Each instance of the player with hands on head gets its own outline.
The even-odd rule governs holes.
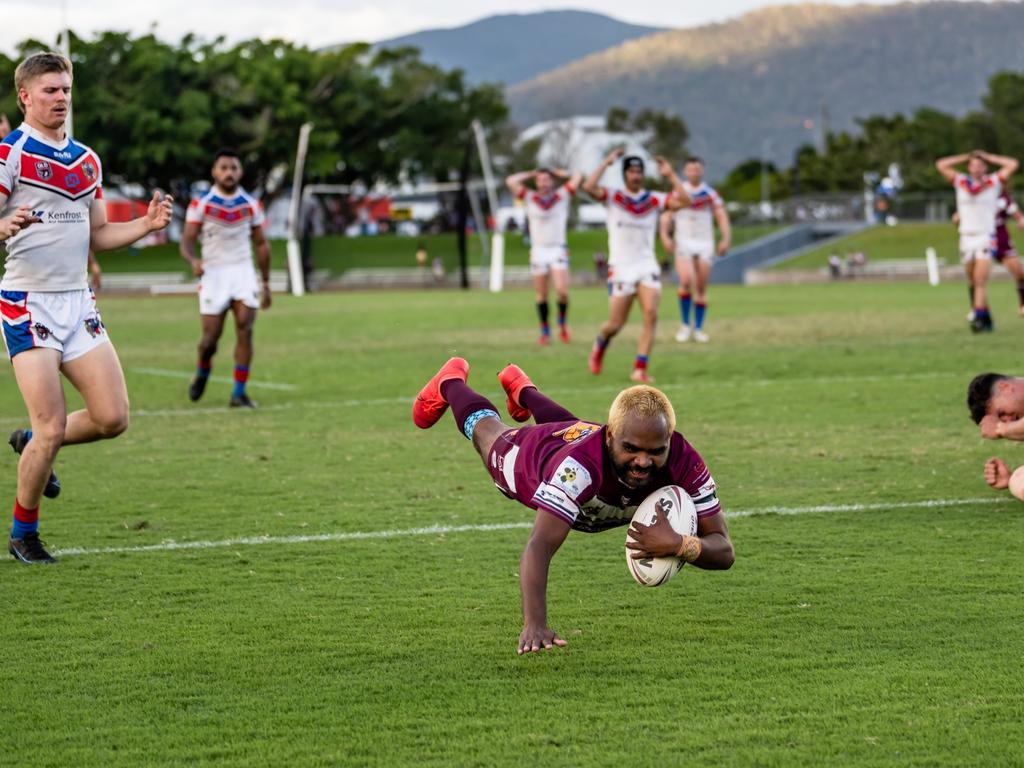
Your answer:
[[[643,159],[634,155],[627,156],[622,148],[611,151],[585,181],[583,188],[590,196],[606,205],[609,243],[609,269],[608,273],[609,317],[600,329],[588,361],[589,368],[595,376],[602,371],[604,355],[611,340],[621,329],[627,320],[635,297],[639,301],[644,317],[631,380],[647,384],[653,381],[648,372],[648,364],[653,345],[661,292],[661,268],[655,253],[655,240],[661,211],[674,211],[690,205],[690,198],[669,162],[662,157],[655,157],[659,174],[671,184],[672,194],[644,190],[645,170]],[[623,188],[604,188],[600,182],[606,171],[621,158],[622,164]]]
[[[539,168],[510,175],[505,182],[512,194],[525,203],[530,239],[530,269],[536,293],[536,303],[540,324],[540,345],[550,344],[549,302],[549,275],[556,294],[560,340],[569,343],[570,335],[567,320],[570,267],[567,239],[567,228],[572,198],[579,187],[583,175],[560,169]],[[527,183],[532,181],[535,189],[531,190]]]

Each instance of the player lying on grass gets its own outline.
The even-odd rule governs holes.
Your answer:
[[[507,395],[507,407],[511,418],[522,423],[532,416],[537,425],[514,428],[502,423],[493,404],[466,384],[470,367],[463,358],[451,358],[424,386],[413,405],[413,421],[423,430],[434,425],[451,405],[457,429],[472,442],[501,493],[538,512],[519,565],[524,626],[518,641],[518,653],[533,652],[567,644],[547,623],[546,592],[549,564],[570,531],[597,532],[629,524],[636,507],[654,490],[672,484],[683,487],[693,499],[698,515],[698,536],[680,536],[662,516],[652,525],[631,528],[636,558],[678,556],[704,569],[728,569],[734,561],[734,552],[711,474],[699,454],[675,429],[675,412],[664,393],[643,384],[622,391],[611,405],[607,425],[583,421],[544,395],[518,366],[509,365],[497,375]]]
[[[1024,378],[989,372],[977,375],[968,386],[967,404],[972,418],[979,426],[982,437],[988,439],[1006,439],[1024,442]],[[1024,465],[1013,472],[1007,463],[994,456],[985,463],[984,474],[987,484],[996,489],[1009,489],[1014,496],[1024,501]]]

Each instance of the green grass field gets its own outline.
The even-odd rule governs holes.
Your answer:
[[[811,250],[787,261],[774,265],[774,269],[810,269],[827,267],[829,254],[835,253],[843,257],[849,252],[863,251],[871,261],[918,258],[923,262],[926,248],[934,246],[940,263],[954,265],[959,263],[958,239],[955,227],[948,223],[902,223],[892,227],[886,226],[874,227]]]
[[[416,267],[415,255],[420,242],[424,245],[430,259],[440,256],[449,272],[458,266],[457,237],[451,233],[442,235],[425,235],[417,238],[392,236],[350,238],[339,236],[326,236],[314,240],[313,253],[315,265],[337,275],[353,267]],[[186,265],[179,255],[177,243],[142,249],[126,249],[99,255],[102,268],[108,272],[186,271]],[[585,269],[591,266],[594,252],[607,252],[607,232],[603,229],[569,231],[569,243],[575,269]],[[521,235],[509,234],[506,238],[506,263],[510,265],[527,265],[529,260],[528,248],[524,245]],[[778,229],[773,225],[754,224],[734,226],[733,245],[738,246]],[[467,240],[467,258],[471,266],[481,264],[481,245],[478,235],[468,235]],[[286,254],[284,241],[271,241],[273,268],[286,269]]]
[[[665,587],[647,590],[631,582],[624,560],[622,531],[571,535],[553,563],[549,592],[550,624],[570,642],[566,649],[518,658],[518,562],[532,514],[499,494],[449,417],[427,433],[412,427],[408,406],[421,383],[451,354],[465,355],[473,366],[470,382],[501,405],[495,372],[511,359],[523,365],[541,387],[585,418],[600,419],[627,378],[638,330],[634,323],[609,349],[605,373],[596,379],[584,367],[590,340],[606,309],[601,287],[573,293],[573,343],[537,348],[530,291],[317,294],[300,300],[283,296],[258,320],[251,393],[262,407],[246,414],[226,409],[229,384],[216,379],[199,405],[184,396],[199,327],[193,298],[100,300],[127,374],[134,415],[131,429],[117,440],[66,449],[57,460],[64,494],[42,508],[42,535],[62,561],[51,568],[0,562],[6,607],[0,633],[3,728],[0,765],[85,766],[609,766],[613,765],[832,766],[1018,765],[1024,744],[1020,616],[1024,506],[985,487],[980,466],[992,454],[1021,464],[1024,449],[981,442],[964,406],[966,383],[978,371],[1010,369],[1024,329],[1011,289],[993,291],[996,334],[972,338],[964,324],[962,286],[838,285],[712,289],[708,345],[676,345],[674,293],[666,290],[652,372],[675,403],[681,429],[702,452],[719,484],[738,558],[729,573],[686,569]],[[26,422],[9,365],[0,367],[0,419],[8,429]],[[213,375],[230,376],[230,331]],[[15,456],[5,458],[8,499],[15,485]]]

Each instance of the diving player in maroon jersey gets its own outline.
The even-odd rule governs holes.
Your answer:
[[[458,357],[450,359],[424,386],[413,405],[413,422],[424,430],[437,422],[451,405],[458,430],[472,441],[500,492],[536,511],[535,522],[521,559],[520,572],[524,625],[516,648],[520,654],[567,644],[547,625],[546,588],[550,561],[571,530],[596,532],[630,524],[634,509],[654,490],[670,484],[682,486],[694,501],[698,516],[698,536],[680,536],[662,516],[651,526],[632,527],[629,534],[636,540],[633,557],[678,556],[703,569],[729,569],[735,558],[714,482],[701,456],[675,429],[675,413],[666,395],[644,384],[621,391],[612,404],[606,425],[581,420],[542,394],[519,367],[511,364],[497,375],[507,395],[507,405],[511,418],[522,423],[532,416],[537,425],[514,428],[502,423],[493,404],[467,386],[469,363]]]
[[[128,427],[129,405],[124,377],[116,351],[111,344],[86,277],[89,252],[122,248],[169,224],[173,202],[155,192],[146,215],[126,223],[108,223],[102,192],[103,172],[97,154],[67,134],[65,123],[70,105],[73,78],[71,61],[58,53],[40,53],[27,57],[15,70],[15,91],[26,120],[0,142],[0,213],[0,241],[5,241],[7,253],[0,293],[4,338],[32,429],[14,431],[9,442],[20,456],[9,553],[23,563],[54,563],[38,536],[40,497],[55,497],[61,488],[51,470],[60,447],[116,437]],[[86,407],[67,414],[61,374],[79,391]]]

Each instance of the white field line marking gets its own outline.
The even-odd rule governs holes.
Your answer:
[[[143,367],[129,368],[129,372],[145,375],[169,378],[192,379],[194,374],[189,372],[175,370]],[[290,384],[277,383],[255,379],[248,382],[248,387],[253,387],[287,391],[295,390],[299,388]],[[221,376],[210,376],[209,381],[223,383],[235,383],[232,378]]]
[[[962,372],[934,373],[916,374],[820,377],[706,381],[690,381],[683,383],[667,383],[657,385],[664,390],[689,389],[708,387],[789,385],[795,383],[820,383],[829,385],[846,383],[906,380],[923,380],[949,378],[964,378]],[[260,411],[284,411],[298,408],[311,409],[336,409],[399,405],[412,406],[415,395],[382,398],[330,400],[308,400],[271,404],[259,407]],[[131,412],[132,417],[183,417],[230,413],[236,410],[225,406],[190,407],[192,408],[138,409]],[[542,390],[547,394],[559,396],[608,393],[617,394],[622,387],[596,386],[588,388],[555,388]],[[28,422],[26,417],[0,417],[0,424],[20,425]],[[295,389],[290,385],[265,383],[261,386],[281,388],[289,387]],[[176,377],[190,378],[189,374],[173,372]],[[158,369],[130,369],[134,371],[152,371]],[[254,387],[258,382],[250,382]]]
[[[70,548],[54,551],[55,555],[68,556],[138,553],[185,550],[199,550],[230,547],[272,544],[282,545],[321,542],[336,542],[473,532],[485,532],[527,529],[534,527],[532,522],[521,521],[505,523],[450,526],[438,525],[414,528],[286,536],[254,536],[202,541],[168,541],[151,545],[93,548]],[[895,509],[929,509],[998,503],[1007,500],[1001,496],[969,499],[939,499],[910,502],[823,505],[799,507],[767,507],[758,509],[730,511],[725,514],[729,519],[765,515],[793,515],[877,511]]]

